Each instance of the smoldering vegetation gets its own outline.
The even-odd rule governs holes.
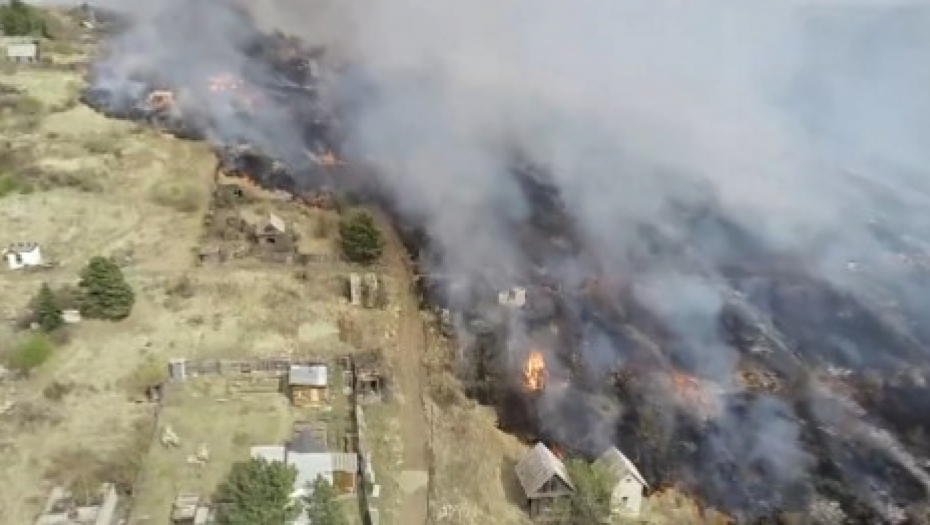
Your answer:
[[[591,458],[615,443],[635,461],[653,486],[676,484],[748,523],[797,512],[820,522],[893,523],[926,521],[930,409],[927,310],[930,228],[926,137],[930,136],[930,10],[920,5],[836,1],[740,2],[477,1],[432,6],[411,0],[250,4],[251,12],[220,0],[157,0],[125,13],[133,24],[110,36],[84,100],[113,116],[146,120],[180,136],[211,140],[227,168],[297,193],[328,185],[375,200],[392,213],[421,272],[425,303],[441,312],[464,349],[459,370],[473,397],[498,408],[502,428]],[[531,351],[545,355],[545,388],[527,390],[524,367]]]

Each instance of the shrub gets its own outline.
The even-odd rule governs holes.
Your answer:
[[[318,476],[312,483],[308,483],[309,495],[304,498],[304,503],[310,523],[322,525],[347,525],[348,522],[337,500],[335,491],[332,485],[322,476]]]
[[[135,301],[134,292],[126,281],[121,270],[112,259],[98,256],[91,259],[87,266],[81,272],[81,279],[79,285],[82,291],[80,303],[80,310],[85,317],[112,320],[120,320],[129,316]]]
[[[20,182],[12,173],[8,173],[0,175],[0,197],[2,197],[11,194],[20,190]]]
[[[33,301],[33,312],[35,320],[43,331],[47,333],[52,332],[61,327],[64,323],[62,315],[62,310],[55,295],[46,283],[43,283],[37,295]]]
[[[359,210],[340,222],[340,236],[343,252],[349,260],[363,264],[369,264],[377,260],[382,255],[384,243],[381,233],[377,228],[370,213]]]
[[[53,351],[53,346],[49,339],[43,335],[37,334],[20,343],[12,353],[8,355],[6,361],[8,366],[13,369],[28,372],[44,364],[51,355]]]
[[[243,525],[287,523],[297,515],[298,511],[292,504],[290,498],[297,472],[295,468],[278,461],[269,462],[261,457],[234,464],[225,482],[221,484],[217,492],[216,499],[221,505],[222,511],[218,517],[217,523],[224,525]]]
[[[176,183],[165,183],[154,186],[151,193],[151,198],[156,204],[174,209],[181,212],[190,213],[198,210],[203,199],[202,191],[193,184],[187,181]]]
[[[6,36],[48,36],[47,26],[43,17],[39,11],[19,0],[11,0],[9,5],[0,5],[0,28]]]

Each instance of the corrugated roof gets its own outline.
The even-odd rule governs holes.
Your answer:
[[[269,462],[276,461],[284,463],[285,459],[285,448],[282,446],[256,446],[250,448],[250,454],[252,458],[263,458]]]
[[[358,473],[358,455],[354,453],[331,453],[332,459],[332,465],[333,471],[351,473]]]
[[[545,483],[555,476],[562,480],[569,488],[574,489],[564,465],[541,441],[522,458],[515,468],[516,474],[528,498],[532,498],[542,496],[539,492]]]
[[[326,387],[328,384],[328,378],[327,367],[324,365],[313,365],[309,366],[297,365],[292,365],[290,369],[289,378],[289,384],[294,385],[320,387]]]
[[[595,461],[595,465],[606,470],[611,476],[615,477],[614,482],[618,482],[628,474],[632,475],[635,479],[645,487],[650,487],[634,464],[621,452],[616,447],[612,447],[606,451]]]

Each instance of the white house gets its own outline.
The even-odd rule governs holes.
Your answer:
[[[38,62],[40,58],[40,52],[38,40],[34,38],[26,37],[6,37],[1,40],[5,50],[6,57],[9,61],[21,63],[25,62],[30,63]]]
[[[608,475],[613,485],[611,500],[612,513],[629,517],[639,517],[641,510],[644,492],[648,485],[634,464],[620,451],[615,446],[602,453],[595,463],[595,468],[603,469]]]
[[[7,262],[8,266],[11,270],[17,270],[29,267],[41,266],[43,262],[40,248],[37,243],[14,243],[2,252]]]

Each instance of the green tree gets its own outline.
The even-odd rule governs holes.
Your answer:
[[[222,525],[274,525],[285,524],[299,515],[299,507],[293,505],[290,496],[297,473],[295,469],[278,461],[269,462],[263,458],[254,458],[248,461],[234,464],[228,477],[219,487],[216,498],[220,509],[217,524]]]
[[[80,310],[85,317],[112,320],[120,320],[128,317],[133,307],[135,298],[132,289],[126,281],[120,268],[110,259],[98,256],[92,258],[89,263],[81,272],[79,285],[81,289]]]
[[[44,19],[39,11],[19,0],[11,0],[9,4],[0,6],[0,27],[5,35],[10,36],[47,36],[47,27]]]
[[[320,475],[312,484],[308,484],[308,495],[303,498],[304,503],[310,522],[314,525],[347,525],[348,522],[336,498],[336,492],[332,485]]]
[[[347,258],[352,261],[364,264],[369,264],[375,261],[382,255],[384,244],[381,232],[377,227],[371,214],[364,211],[358,211],[343,219],[340,223],[340,236],[342,248]]]
[[[43,283],[37,295],[34,300],[33,312],[35,320],[43,331],[47,333],[52,332],[61,327],[64,323],[62,315],[62,310],[55,295],[50,288],[47,283]]]
[[[610,512],[610,504],[612,484],[609,473],[595,465],[586,462],[582,460],[573,459],[566,462],[566,468],[575,488],[572,495],[570,513],[561,522],[567,525],[587,525],[607,522]]]

